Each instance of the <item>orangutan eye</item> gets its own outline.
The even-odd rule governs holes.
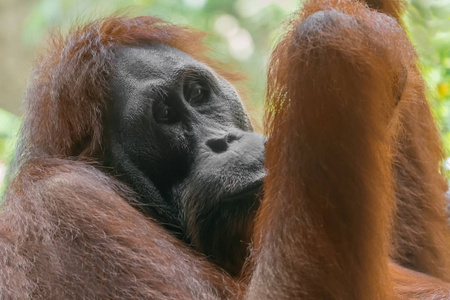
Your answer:
[[[158,102],[160,103],[156,104],[153,110],[153,115],[155,120],[159,123],[172,123],[176,121],[176,114],[172,107],[162,102]]]
[[[202,85],[196,82],[191,84],[187,87],[187,91],[185,92],[186,98],[188,102],[194,105],[203,103],[206,99],[207,98],[208,90]]]
[[[192,91],[190,97],[190,101],[192,101],[199,100],[203,95],[203,91],[201,87],[200,86],[196,86]]]

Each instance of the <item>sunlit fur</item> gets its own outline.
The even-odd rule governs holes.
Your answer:
[[[4,198],[0,227],[0,299],[122,299],[126,298],[141,299],[204,299],[225,298],[239,291],[238,284],[230,280],[230,276],[210,263],[132,207],[139,205],[129,189],[96,168],[102,160],[104,132],[103,124],[108,104],[106,80],[110,71],[114,48],[123,45],[132,45],[140,42],[165,44],[179,49],[206,63],[212,62],[204,56],[205,48],[202,43],[203,34],[184,27],[172,25],[153,17],[125,18],[112,17],[96,21],[74,29],[65,37],[55,34],[45,55],[41,57],[29,83],[25,98],[25,113],[20,146],[15,164],[15,178],[10,184]]]
[[[101,155],[102,147],[104,116],[108,104],[107,93],[107,81],[114,55],[114,49],[122,45],[135,45],[141,43],[161,43],[181,50],[206,63],[213,63],[205,55],[206,49],[202,42],[204,34],[188,28],[173,25],[154,17],[141,17],[135,18],[115,17],[97,20],[82,27],[73,28],[66,37],[58,34],[54,35],[45,54],[33,72],[25,97],[25,114],[22,135],[26,142],[22,143],[21,153],[33,152],[32,156],[43,154],[65,157],[74,156],[91,157]]]
[[[202,35],[185,28],[168,24],[152,17],[103,19],[72,30],[66,38],[57,35],[35,69],[27,91],[22,140],[15,163],[14,176],[6,193],[0,221],[0,299],[362,299],[450,299],[450,247],[443,194],[446,186],[440,171],[441,146],[424,94],[424,84],[417,68],[417,56],[398,21],[404,2],[375,0],[366,2],[373,8],[390,15],[381,14],[354,0],[310,0],[290,24],[286,35],[274,51],[268,75],[267,133],[271,136],[267,145],[265,196],[255,224],[253,252],[242,278],[233,278],[133,208],[137,201],[131,190],[96,167],[102,161],[107,83],[114,47],[142,42],[162,43],[179,49],[206,63],[211,63],[203,56]]]
[[[443,299],[449,296],[448,286],[436,290],[436,296],[419,278],[411,279],[408,286],[403,285],[414,272],[404,274],[401,268],[388,266],[389,252],[395,262],[444,280],[450,280],[449,234],[445,211],[445,185],[440,166],[442,155],[437,132],[425,96],[423,81],[418,71],[416,54],[403,29],[394,19],[370,10],[354,1],[307,1],[300,16],[290,24],[290,30],[274,51],[268,75],[268,101],[266,129],[270,137],[267,147],[266,164],[268,171],[264,200],[257,222],[255,236],[258,245],[251,289],[259,297],[283,299],[299,298],[318,299],[389,299],[394,297],[392,287],[407,298],[417,296]],[[397,19],[402,2],[377,3]]]

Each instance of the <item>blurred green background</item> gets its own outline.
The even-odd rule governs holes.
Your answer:
[[[115,12],[126,12],[132,15],[155,15],[177,24],[187,24],[208,33],[207,42],[210,46],[214,56],[235,70],[244,74],[246,78],[242,83],[246,91],[244,97],[254,119],[260,123],[263,110],[265,71],[269,52],[279,36],[282,23],[298,6],[300,1],[288,0],[100,0],[46,0],[42,1],[22,0],[0,0],[0,185],[13,154],[18,129],[20,125],[20,103],[31,68],[33,59],[40,50],[45,48],[45,41],[51,31],[59,29],[63,32],[67,31],[71,24],[83,22]],[[423,71],[429,87],[429,99],[441,131],[447,158],[450,157],[450,0],[410,0],[410,5],[405,20],[411,36],[422,59]],[[450,158],[443,162],[448,171],[450,168]]]

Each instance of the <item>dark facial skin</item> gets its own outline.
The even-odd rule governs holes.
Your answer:
[[[108,125],[108,152],[106,156],[106,164],[115,170],[115,175],[130,186],[140,198],[140,210],[159,221],[161,225],[199,251],[205,254],[232,274],[238,274],[247,254],[254,214],[259,204],[258,197],[265,174],[263,163],[264,157],[264,136],[254,133],[238,95],[230,84],[205,65],[179,50],[163,45],[147,45],[117,49],[110,85],[111,104]]]

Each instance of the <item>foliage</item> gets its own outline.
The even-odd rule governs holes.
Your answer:
[[[420,55],[423,63],[423,71],[429,87],[429,99],[435,116],[440,126],[446,156],[450,157],[450,0],[412,0],[406,21],[413,40]],[[446,158],[444,166],[448,173],[450,169],[450,158]]]
[[[0,109],[0,196],[2,189],[2,180],[6,172],[6,166],[11,160],[15,145],[16,144],[17,134],[20,124],[20,119],[8,112]]]
[[[423,71],[430,88],[430,100],[436,117],[441,126],[446,150],[450,154],[450,54],[450,0],[435,1],[423,0],[412,0],[412,4],[408,14],[407,23],[416,46],[424,65]]]

